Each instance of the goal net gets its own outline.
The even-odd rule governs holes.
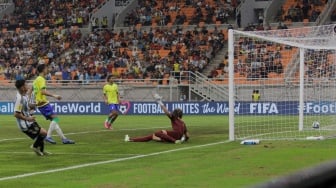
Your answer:
[[[310,139],[329,138],[336,136],[336,39],[335,35],[336,25],[324,25],[326,26],[307,27],[279,30],[257,31],[245,31],[229,30],[229,110],[230,140],[239,140],[252,138],[270,140]]]

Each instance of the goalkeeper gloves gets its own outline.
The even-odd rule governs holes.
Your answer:
[[[158,95],[159,94],[154,94],[154,96],[153,96],[158,104],[161,105],[163,105],[162,100],[162,96]]]

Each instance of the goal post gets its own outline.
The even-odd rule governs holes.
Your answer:
[[[301,140],[309,138],[330,138],[336,136],[336,35],[336,24],[319,26],[295,28],[280,30],[256,31],[247,31],[229,30],[228,35],[229,91],[229,140],[255,139],[274,140]],[[313,126],[317,122],[319,126]]]

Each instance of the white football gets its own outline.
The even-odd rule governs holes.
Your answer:
[[[317,129],[320,127],[320,123],[318,121],[314,121],[312,124],[312,128]]]

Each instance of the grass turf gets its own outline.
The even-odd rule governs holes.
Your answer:
[[[132,136],[140,136],[149,134],[157,130],[170,128],[169,120],[164,115],[152,116],[121,116],[116,120],[113,131],[103,129],[103,122],[106,116],[60,116],[60,125],[67,137],[76,141],[76,145],[62,145],[59,136],[53,136],[58,143],[54,145],[46,143],[46,150],[54,154],[48,156],[38,157],[29,148],[33,141],[18,130],[13,116],[1,115],[0,132],[0,187],[97,187],[242,187],[251,186],[334,158],[336,151],[331,148],[334,148],[335,140],[313,141],[265,141],[258,145],[249,146],[241,145],[237,142],[226,142],[228,138],[228,116],[185,116],[184,119],[189,128],[191,138],[189,142],[181,145],[154,142],[142,143],[125,143],[123,139],[125,134]],[[44,120],[42,116],[36,116],[41,127],[48,128],[49,122]],[[41,174],[4,180],[5,177],[10,177],[37,172],[42,172]],[[77,166],[81,168],[68,169],[64,168]],[[48,172],[56,169],[63,169],[58,172]],[[95,164],[106,161],[104,164]]]

